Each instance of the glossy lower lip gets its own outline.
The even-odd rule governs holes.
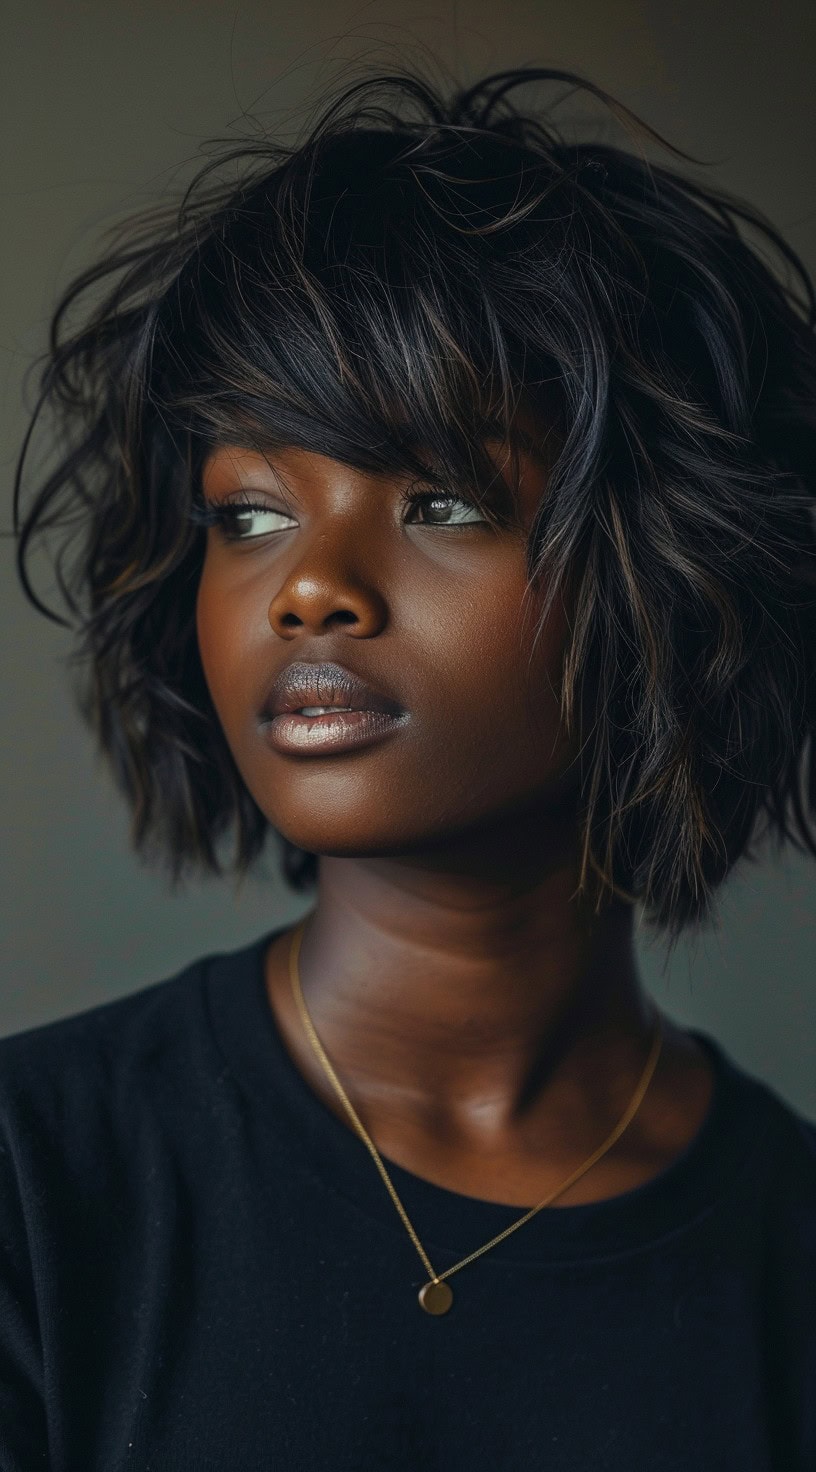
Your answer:
[[[306,716],[290,712],[280,713],[261,727],[264,738],[276,751],[309,755],[345,751],[375,743],[404,725],[409,718],[407,712],[396,715],[370,710],[351,710],[315,716]]]

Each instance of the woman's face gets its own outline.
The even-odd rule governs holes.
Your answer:
[[[566,618],[560,601],[533,652],[535,608],[526,594],[525,535],[546,487],[543,460],[521,451],[515,524],[497,530],[467,499],[423,487],[426,501],[406,508],[401,499],[409,480],[360,472],[319,454],[294,448],[264,456],[253,450],[222,446],[211,453],[203,471],[203,495],[214,504],[240,493],[265,509],[242,516],[239,540],[228,540],[220,526],[209,527],[197,602],[197,633],[205,678],[229,747],[246,786],[271,825],[299,847],[314,853],[348,856],[395,855],[442,845],[542,802],[551,803],[561,790],[557,781],[572,757],[560,728],[558,691]],[[262,709],[274,678],[292,661],[336,661],[397,701],[406,715],[381,739],[349,750],[283,751],[271,746]],[[506,448],[487,443],[497,466],[506,459]]]

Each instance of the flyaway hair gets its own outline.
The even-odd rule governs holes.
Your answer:
[[[563,722],[580,733],[578,808],[582,889],[642,905],[644,922],[670,939],[705,921],[727,873],[768,834],[816,857],[812,821],[816,804],[816,297],[803,261],[753,207],[646,156],[645,145],[690,160],[600,87],[569,71],[526,67],[448,92],[409,72],[358,80],[331,99],[297,142],[223,140],[178,201],[133,216],[108,236],[108,251],[72,282],[57,302],[13,490],[19,576],[35,607],[77,630],[78,703],[128,802],[136,851],[167,865],[175,884],[186,870],[223,874],[219,838],[234,833],[233,871],[244,875],[262,851],[270,825],[242,783],[209,697],[196,647],[195,604],[206,534],[196,519],[202,463],[214,444],[305,447],[367,471],[428,473],[428,459],[438,482],[465,486],[477,505],[495,470],[481,442],[497,432],[511,445],[522,407],[558,447],[527,544],[528,578],[542,629],[555,599],[568,588],[570,620],[561,694]],[[565,137],[555,125],[552,87],[565,83],[600,100],[635,140],[634,149]],[[26,566],[35,538],[56,527],[60,539],[53,562],[68,621],[37,599]],[[33,432],[42,417],[59,455],[22,511],[23,482]],[[314,884],[319,859],[282,840],[283,873],[296,889]]]

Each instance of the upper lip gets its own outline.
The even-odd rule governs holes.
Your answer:
[[[403,714],[402,706],[340,663],[295,661],[280,670],[267,694],[262,711],[263,716],[270,718],[281,713],[295,711],[307,706],[345,706],[353,709],[380,711],[394,715]]]

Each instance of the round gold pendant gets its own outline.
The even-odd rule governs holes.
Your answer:
[[[438,1315],[446,1313],[450,1307],[453,1300],[452,1290],[444,1280],[431,1280],[421,1288],[418,1295],[421,1305],[429,1314]]]

